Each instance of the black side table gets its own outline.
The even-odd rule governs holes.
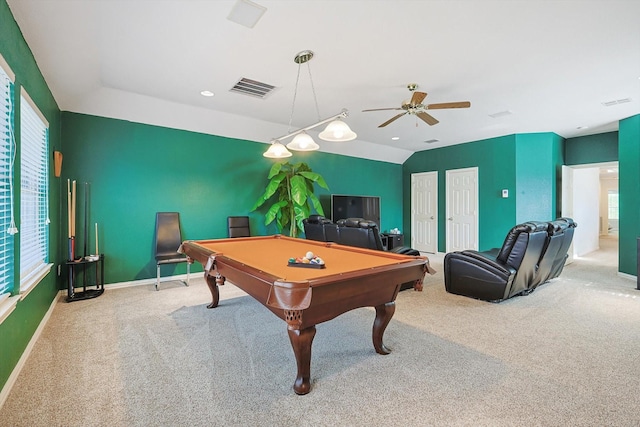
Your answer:
[[[383,246],[385,246],[388,251],[396,247],[404,246],[404,238],[403,234],[396,234],[382,233],[383,240]],[[385,243],[386,240],[386,245]]]
[[[85,257],[78,260],[65,262],[68,268],[68,288],[66,300],[68,302],[94,298],[100,296],[104,291],[104,254],[101,254],[96,257]],[[82,277],[82,292],[75,292],[75,284],[81,273]],[[88,274],[93,268],[95,273],[94,278],[87,278]],[[87,289],[87,285],[91,286],[95,286],[95,289]]]

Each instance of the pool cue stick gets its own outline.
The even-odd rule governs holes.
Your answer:
[[[74,256],[73,252],[72,233],[72,214],[71,203],[72,199],[71,194],[71,186],[69,178],[67,184],[67,204],[68,212],[67,216],[68,224],[68,259],[72,261]]]
[[[85,189],[84,212],[84,249],[83,256],[86,257],[88,253],[87,252],[87,247],[89,236],[88,212],[88,200],[89,186],[88,182],[85,182]]]
[[[67,215],[68,227],[68,238],[71,238],[72,233],[71,224],[71,194],[70,185],[70,181],[68,178],[67,187],[67,205],[68,211]]]
[[[76,215],[76,182],[74,179],[72,182],[72,207],[71,205],[72,211],[72,237],[75,237]]]
[[[73,261],[75,258],[75,251],[76,223],[76,204],[77,200],[76,197],[77,191],[76,180],[72,180],[72,207],[71,205],[72,212],[72,247]]]
[[[99,254],[98,243],[98,224],[96,221],[95,226],[95,254],[97,255]]]

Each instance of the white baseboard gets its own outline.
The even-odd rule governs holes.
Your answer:
[[[144,279],[132,281],[121,282],[109,284],[105,284],[105,289],[116,289],[137,286],[154,285],[156,281],[156,278],[151,278],[147,279]],[[187,274],[180,275],[161,277],[160,282],[161,283],[169,281],[187,281]],[[192,279],[194,274],[192,272],[190,275]]]
[[[629,280],[637,281],[637,276],[632,275],[625,273],[619,272],[617,273],[619,277]]]
[[[55,297],[30,340],[18,362],[0,392],[0,408],[2,408],[9,394],[28,358],[34,346],[38,339],[51,316],[53,310],[59,299],[58,297]],[[64,291],[60,291],[61,294]]]

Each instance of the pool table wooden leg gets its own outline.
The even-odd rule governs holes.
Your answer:
[[[391,350],[386,347],[383,343],[383,334],[395,311],[395,302],[393,301],[375,307],[376,311],[376,317],[374,322],[372,335],[374,347],[377,353],[385,355],[390,353]]]
[[[313,340],[316,333],[316,325],[301,329],[288,329],[288,333],[296,360],[297,366],[297,376],[293,388],[296,394],[301,395],[307,394],[310,390],[311,349]]]
[[[206,307],[210,309],[217,307],[219,303],[219,289],[218,285],[224,285],[225,279],[226,278],[218,274],[216,276],[212,276],[207,272],[204,273],[206,282],[209,288],[210,292],[212,296],[212,302]]]

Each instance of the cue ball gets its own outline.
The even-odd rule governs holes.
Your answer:
[[[310,260],[314,258],[314,256],[313,252],[309,251],[310,252],[307,252],[305,257]]]

